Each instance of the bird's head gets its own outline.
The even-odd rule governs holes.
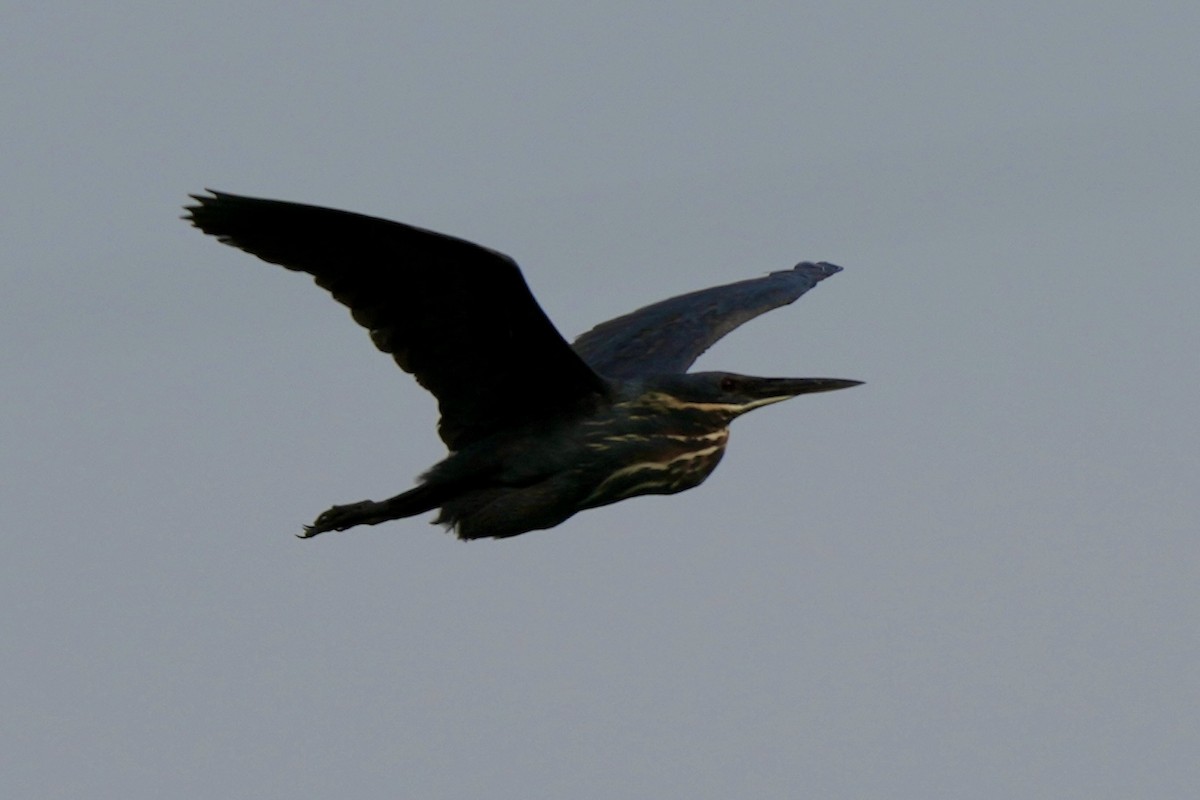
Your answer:
[[[647,380],[644,390],[647,397],[667,410],[713,415],[730,420],[755,408],[789,399],[801,394],[830,391],[860,385],[861,381],[826,378],[773,378],[750,376],[724,372],[699,372],[660,376]]]

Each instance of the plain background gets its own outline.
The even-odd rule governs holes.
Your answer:
[[[0,328],[0,642],[0,795],[16,798],[651,798],[1189,798],[1200,784],[1200,570],[1198,566],[1200,209],[1200,6],[1193,2],[570,3],[6,3],[0,41],[3,112]],[[357,210],[450,232],[512,254],[564,335],[669,295],[821,259],[847,268],[798,302],[739,330],[701,359],[700,368],[865,379],[865,387],[775,405],[736,422],[726,460],[704,487],[683,495],[631,500],[510,541],[460,543],[419,518],[302,543],[291,536],[330,504],[394,495],[442,455],[432,402],[310,281],[215,243],[177,219],[186,194],[207,187]]]

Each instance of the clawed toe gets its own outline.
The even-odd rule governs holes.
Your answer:
[[[318,516],[312,525],[304,526],[303,533],[297,534],[298,538],[312,538],[319,534],[330,531],[342,531],[366,521],[368,511],[374,509],[377,504],[369,499],[355,503],[332,507]]]

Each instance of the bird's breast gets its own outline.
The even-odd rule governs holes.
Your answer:
[[[704,481],[721,460],[728,438],[728,429],[723,429],[699,434],[645,433],[628,433],[601,435],[588,441],[587,447],[593,457],[605,464],[605,470],[593,472],[599,481],[584,503],[585,506],[603,505],[641,494],[671,494],[695,487]]]

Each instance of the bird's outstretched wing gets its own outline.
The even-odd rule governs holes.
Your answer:
[[[501,429],[572,410],[605,390],[605,384],[564,341],[531,294],[516,263],[507,256],[463,240],[395,222],[337,210],[211,191],[210,195],[192,195],[198,204],[187,207],[188,219],[200,230],[269,262],[309,274],[338,301],[349,307],[355,320],[370,331],[373,342],[438,398],[441,414],[439,434],[452,451]]]
[[[762,277],[697,291],[656,303],[598,325],[575,340],[573,348],[595,371],[608,378],[627,379],[643,375],[685,372],[698,357],[722,337],[744,323],[768,311],[791,303],[822,280],[841,271],[841,267],[825,262],[803,262],[788,270],[774,272]]]

